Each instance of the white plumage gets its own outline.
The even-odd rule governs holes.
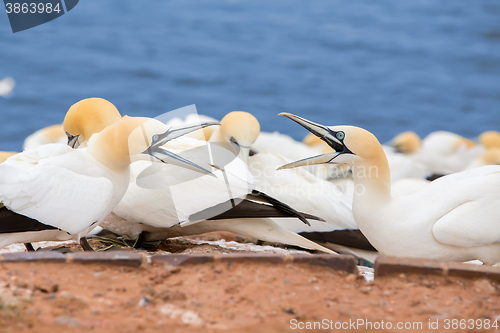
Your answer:
[[[249,158],[249,167],[257,182],[257,189],[270,194],[294,208],[300,211],[319,216],[327,222],[315,221],[310,221],[311,227],[295,221],[283,221],[282,226],[295,232],[312,231],[330,231],[340,229],[357,229],[352,213],[351,203],[352,199],[340,191],[335,184],[319,178],[313,175],[306,170],[300,169],[276,171],[277,168],[292,161],[283,156],[269,152],[263,152]]]
[[[78,239],[83,237],[104,218],[109,214],[122,198],[129,184],[131,159],[148,159],[152,157],[146,153],[153,154],[151,139],[147,139],[150,132],[161,134],[165,132],[165,125],[153,119],[124,117],[92,136],[88,142],[88,148],[75,150],[65,144],[53,144],[43,145],[13,156],[0,165],[0,200],[3,204],[0,230],[0,248],[15,242],[24,242]],[[82,119],[67,115],[64,123],[69,132],[86,125],[81,123]],[[85,100],[76,104],[73,109],[93,105],[93,101]]]
[[[52,144],[39,147],[14,156],[10,158],[0,166],[0,199],[5,206],[19,214],[27,216],[72,234],[78,234],[89,227],[89,221],[97,222],[107,215],[117,203],[125,191],[126,187],[124,180],[128,178],[128,172],[112,173],[109,169],[105,168],[91,155],[84,149],[76,151],[65,145],[59,144]]]
[[[440,260],[462,261],[479,260],[488,264],[494,264],[500,261],[500,212],[497,205],[500,200],[500,166],[487,166],[443,177],[432,182],[416,193],[397,197],[391,195],[390,171],[383,149],[373,134],[358,127],[346,126],[326,127],[290,114],[283,114],[326,140],[338,152],[291,163],[283,168],[288,168],[318,163],[346,163],[353,169],[355,183],[362,186],[366,189],[365,193],[354,195],[353,212],[357,225],[378,251],[385,255],[416,257]],[[360,170],[365,170],[364,177],[358,177]],[[373,173],[365,172],[371,168]]]
[[[27,242],[47,240],[61,240],[78,239],[84,236],[100,221],[107,216],[125,193],[128,183],[129,176],[128,169],[118,172],[113,172],[106,168],[84,149],[76,151],[64,144],[50,144],[34,148],[13,156],[0,165],[0,200],[8,209],[61,230],[48,230],[36,232],[27,232],[0,234],[0,248],[16,242]]]
[[[171,140],[165,147],[170,151],[181,154],[186,158],[203,165],[212,164],[225,170],[214,170],[215,177],[201,177],[196,173],[169,165],[155,166],[148,162],[140,161],[131,164],[132,174],[129,187],[123,198],[110,215],[101,222],[100,226],[128,238],[134,239],[147,230],[146,240],[157,240],[175,236],[197,234],[212,231],[229,231],[242,236],[312,248],[327,252],[331,251],[292,232],[284,229],[269,218],[235,218],[212,221],[206,220],[230,209],[255,188],[255,182],[246,164],[231,151],[232,144],[211,142],[208,146],[206,141],[187,137]],[[210,209],[209,214],[204,210]],[[200,212],[206,215],[200,216]]]

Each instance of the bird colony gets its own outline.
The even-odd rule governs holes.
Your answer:
[[[500,262],[500,164],[500,132],[488,131],[471,140],[450,132],[435,132],[422,139],[414,132],[401,133],[388,143],[382,145],[372,133],[356,126],[326,126],[289,113],[280,114],[290,127],[300,125],[310,132],[301,143],[281,133],[261,133],[259,121],[249,112],[233,111],[220,120],[196,114],[161,122],[157,119],[122,115],[112,103],[100,98],[90,98],[75,103],[61,118],[62,123],[41,129],[26,138],[22,152],[0,152],[0,248],[21,242],[29,252],[35,250],[31,242],[77,240],[84,250],[92,251],[87,236],[108,231],[140,248],[147,242],[163,241],[169,238],[226,230],[249,240],[297,247],[333,254],[350,254],[371,263],[379,254],[463,262],[477,260],[489,266]],[[323,119],[329,125],[336,120]]]

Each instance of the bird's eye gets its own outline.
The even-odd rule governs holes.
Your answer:
[[[337,132],[336,135],[337,139],[342,140],[345,138],[345,133],[341,131],[339,132]]]
[[[159,140],[159,138],[158,134],[154,134],[152,138],[153,142],[155,142]]]

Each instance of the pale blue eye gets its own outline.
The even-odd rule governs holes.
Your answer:
[[[156,134],[152,136],[154,137],[152,138],[154,142],[158,141],[159,140],[159,136]]]
[[[342,140],[344,139],[345,135],[345,133],[341,131],[339,132],[337,132],[336,135],[337,139]]]

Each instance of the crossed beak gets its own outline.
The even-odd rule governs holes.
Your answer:
[[[208,174],[216,177],[212,172],[197,164],[192,162],[185,158],[169,151],[162,146],[172,140],[179,137],[199,129],[209,126],[221,124],[214,122],[205,122],[207,123],[196,124],[192,124],[181,126],[170,127],[164,134],[157,134],[153,136],[152,144],[142,154],[148,154],[162,162],[178,166],[204,174]]]
[[[335,158],[344,153],[350,152],[346,146],[336,138],[334,132],[327,127],[310,121],[295,115],[288,113],[280,113],[279,115],[284,116],[296,122],[324,141],[337,152],[325,154],[304,159],[281,166],[277,170],[296,168],[296,167],[314,165],[323,164],[332,162]]]

